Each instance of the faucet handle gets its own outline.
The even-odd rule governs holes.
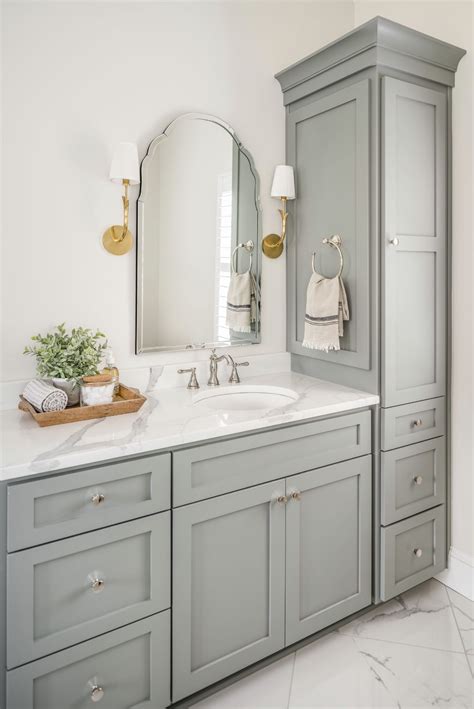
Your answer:
[[[229,379],[229,383],[240,383],[240,378],[238,373],[237,368],[243,366],[249,366],[249,362],[248,361],[240,362],[236,362],[233,360],[231,360],[232,365],[232,369],[231,374]]]
[[[188,389],[199,389],[199,384],[196,375],[196,367],[191,367],[193,368],[183,369],[179,369],[178,368],[177,373],[181,374],[186,373],[190,373],[190,378],[188,383],[187,386]]]

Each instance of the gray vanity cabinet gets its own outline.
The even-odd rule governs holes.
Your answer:
[[[386,600],[446,567],[449,529],[449,409],[446,405],[450,382],[448,359],[450,303],[451,97],[457,66],[466,51],[378,16],[278,74],[286,109],[287,161],[296,171],[296,199],[290,203],[287,244],[288,342],[293,370],[379,394],[382,408],[374,424],[375,498],[373,510],[375,579],[373,601]],[[344,261],[342,276],[349,297],[350,318],[338,351],[322,352],[302,348],[307,285],[311,274],[311,254],[316,250],[318,270],[326,277],[335,275],[339,255],[321,242],[335,232],[341,236]],[[436,516],[436,522],[422,523],[424,513]],[[412,540],[421,556],[410,557]]]
[[[285,504],[277,499],[285,495],[285,481],[281,480],[174,509],[173,528],[173,623],[172,697],[175,702],[284,647],[285,585]]]
[[[178,700],[369,605],[371,601],[371,456],[368,455],[175,509],[173,526],[173,702]]]
[[[286,645],[291,644],[369,605],[371,601],[371,455],[301,474],[287,479],[286,556]]]

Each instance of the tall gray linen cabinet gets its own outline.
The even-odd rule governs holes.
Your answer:
[[[289,204],[287,257],[288,343],[293,370],[379,394],[382,402],[374,420],[374,600],[385,600],[445,569],[449,542],[449,456],[451,172],[451,97],[457,65],[466,51],[378,16],[340,39],[277,74],[286,107],[287,163],[295,167],[297,198]],[[318,271],[329,277],[338,273],[338,252],[321,241],[336,232],[341,236],[344,259],[343,279],[348,293],[351,315],[338,351],[323,352],[302,347],[307,290],[313,251]]]

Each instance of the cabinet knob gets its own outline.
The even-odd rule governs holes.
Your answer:
[[[101,701],[104,696],[105,692],[103,688],[97,685],[92,688],[90,696],[92,702],[96,703],[100,701]]]
[[[91,497],[91,501],[93,505],[97,506],[102,504],[105,500],[105,495],[101,493],[96,493]]]
[[[301,493],[299,490],[295,490],[290,493],[291,500],[292,499],[296,501],[300,501],[301,499]]]
[[[287,496],[283,495],[278,495],[276,499],[277,502],[281,504],[285,504],[289,501],[288,500]]]
[[[418,475],[414,477],[413,482],[417,485],[421,485],[423,481],[423,480],[422,476]]]
[[[415,548],[413,552],[416,557],[419,558],[422,556],[423,552],[421,548]]]
[[[389,243],[394,246],[398,246],[399,245],[399,241],[398,237],[394,237],[389,240]]]
[[[94,593],[98,593],[102,591],[104,589],[105,585],[105,580],[101,578],[97,577],[91,579],[90,587]]]
[[[413,419],[412,426],[416,428],[417,428],[421,426],[423,422],[422,423],[422,419],[415,419],[414,421]]]

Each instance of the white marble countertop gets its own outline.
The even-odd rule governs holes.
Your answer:
[[[298,399],[281,408],[267,410],[220,412],[202,405],[193,405],[193,393],[184,387],[162,388],[156,384],[159,374],[152,367],[146,389],[147,401],[137,413],[56,426],[40,428],[30,415],[15,409],[5,411],[0,414],[1,448],[0,480],[10,480],[47,472],[55,472],[68,468],[147,452],[163,450],[238,433],[249,432],[269,427],[367,407],[378,403],[378,396],[286,371],[250,377],[246,375],[244,384],[268,385],[287,388],[297,392]]]

